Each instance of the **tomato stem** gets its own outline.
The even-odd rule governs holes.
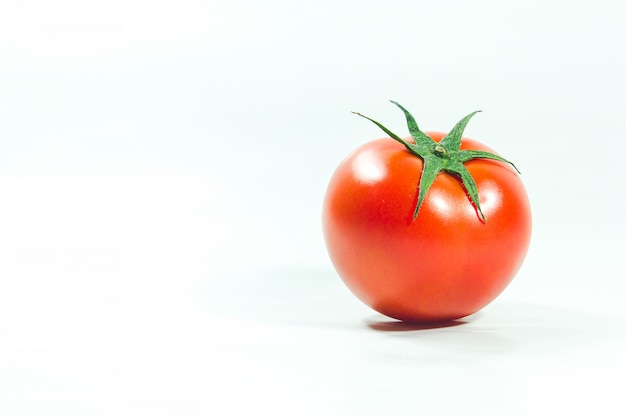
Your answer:
[[[448,153],[446,149],[442,145],[438,144],[436,144],[433,148],[433,153],[438,156],[441,157],[448,157]]]

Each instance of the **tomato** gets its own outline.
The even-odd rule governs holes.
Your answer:
[[[323,205],[323,232],[329,255],[334,267],[349,289],[366,304],[386,316],[409,322],[436,322],[453,320],[475,313],[496,298],[510,282],[521,266],[529,245],[531,233],[531,212],[528,198],[519,176],[512,164],[496,155],[494,151],[475,140],[461,136],[464,125],[457,129],[459,151],[480,151],[477,158],[462,163],[476,184],[477,200],[473,203],[469,187],[456,172],[444,169],[436,173],[429,187],[425,191],[425,158],[413,153],[397,138],[382,138],[362,145],[341,162],[330,180]],[[441,144],[446,134],[435,132],[424,133],[436,145]],[[403,139],[407,145],[416,145],[414,134],[413,138]],[[399,105],[404,110],[411,130],[412,116]],[[421,133],[414,124],[412,131]]]

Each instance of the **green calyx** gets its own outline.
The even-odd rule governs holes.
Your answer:
[[[473,112],[461,119],[453,128],[440,142],[436,142],[426,134],[420,130],[413,116],[403,107],[395,101],[390,101],[401,109],[405,115],[409,131],[415,143],[408,142],[392,132],[380,123],[358,112],[354,113],[374,123],[393,139],[401,143],[410,152],[423,160],[423,168],[421,177],[418,187],[418,199],[413,218],[417,218],[421,206],[428,191],[439,173],[446,172],[460,178],[471,201],[477,209],[482,222],[487,223],[480,206],[477,185],[464,163],[477,158],[496,160],[510,164],[519,173],[517,169],[513,163],[495,154],[479,150],[460,150],[462,135],[469,121],[478,111]]]

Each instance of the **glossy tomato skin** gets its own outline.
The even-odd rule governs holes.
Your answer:
[[[528,249],[531,233],[531,213],[528,198],[519,176],[509,165],[495,160],[475,159],[465,164],[477,184],[481,208],[487,221],[483,223],[458,178],[446,173],[439,174],[428,192],[415,221],[413,215],[417,200],[417,189],[423,166],[422,159],[409,153],[403,145],[389,138],[368,142],[354,151],[337,168],[328,186],[323,208],[323,231],[329,255],[338,273],[352,292],[366,304],[384,315],[409,322],[432,322],[453,320],[475,313],[489,303],[504,290],[519,269]],[[492,150],[476,141],[463,137],[460,149]],[[429,131],[429,136],[437,142],[444,134]]]

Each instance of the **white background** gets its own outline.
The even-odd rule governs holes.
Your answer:
[[[626,342],[624,303],[625,193],[624,178],[626,87],[626,7],[624,1],[298,1],[134,0],[71,1],[0,0],[0,415],[5,416],[274,416],[463,415],[482,416],[625,415],[622,398]],[[406,136],[403,116],[388,100],[395,99],[411,110],[424,130],[447,130],[466,113],[482,108],[465,132],[517,163],[532,202],[534,221],[533,243],[523,268],[505,292],[486,309],[454,326],[435,328],[401,325],[361,305],[344,287],[327,258],[321,233],[320,210],[325,187],[337,163],[356,146],[382,135],[375,126],[349,113],[358,109]]]

